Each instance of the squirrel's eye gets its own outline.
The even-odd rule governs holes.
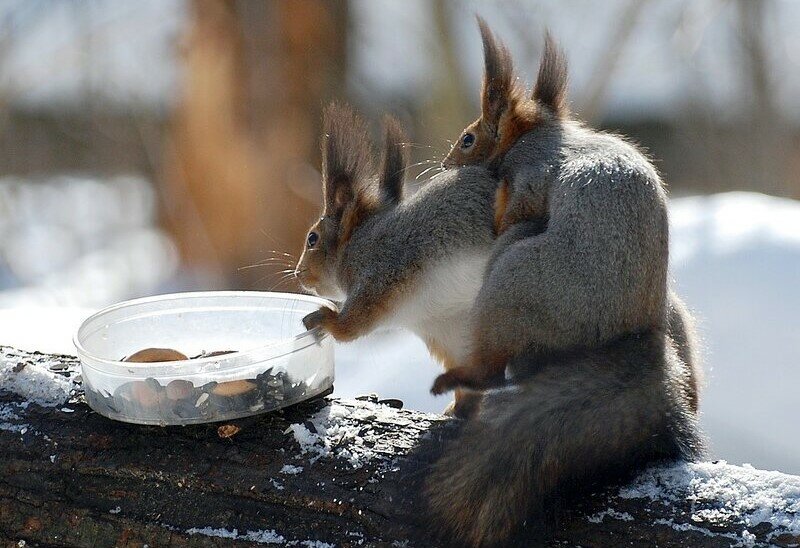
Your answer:
[[[474,134],[470,133],[466,133],[462,136],[461,143],[461,148],[465,149],[470,147],[474,144],[475,140],[475,138]]]
[[[311,231],[308,235],[307,240],[307,245],[309,248],[313,248],[317,243],[319,239],[319,235],[315,232]]]

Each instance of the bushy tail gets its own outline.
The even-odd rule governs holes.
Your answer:
[[[683,364],[663,334],[629,336],[597,351],[554,358],[541,370],[514,385],[485,394],[480,415],[466,425],[460,437],[447,448],[428,479],[425,491],[435,525],[454,545],[491,546],[506,544],[526,519],[541,519],[550,505],[558,501],[565,493],[577,491],[600,478],[619,477],[658,459],[695,458],[702,450],[694,413],[690,410]]]
[[[681,361],[684,363],[689,387],[689,395],[693,411],[697,412],[699,405],[700,392],[703,386],[704,378],[698,340],[696,332],[694,319],[686,305],[672,289],[668,292],[667,323],[667,332]]]

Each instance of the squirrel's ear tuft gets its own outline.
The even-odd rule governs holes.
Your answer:
[[[534,89],[532,98],[549,109],[558,116],[562,116],[567,113],[566,96],[568,74],[566,57],[561,49],[556,43],[549,31],[545,31],[545,37],[544,52],[540,63],[537,80]]]
[[[482,119],[490,127],[496,130],[501,116],[510,107],[511,97],[515,90],[515,81],[513,62],[509,51],[505,44],[495,38],[493,33],[484,19],[478,15],[477,19],[481,34],[483,43],[485,69],[482,90]]]
[[[397,204],[403,199],[404,177],[409,161],[408,140],[400,122],[392,116],[387,115],[384,119],[384,148],[379,183],[381,201],[385,204]]]
[[[323,117],[322,164],[323,189],[325,198],[325,209],[332,214],[340,214],[345,206],[352,202],[357,196],[358,190],[369,183],[372,172],[372,151],[369,138],[369,132],[366,122],[348,106],[332,103],[326,107]]]

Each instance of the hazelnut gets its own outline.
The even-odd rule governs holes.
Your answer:
[[[176,379],[168,383],[165,389],[166,397],[170,400],[176,401],[188,398],[193,393],[194,385],[189,381]]]
[[[155,362],[181,361],[188,360],[187,356],[173,349],[163,348],[148,348],[138,351],[124,359],[123,361],[128,362],[148,363]]]
[[[144,408],[148,408],[156,406],[159,404],[160,392],[149,383],[146,381],[134,381],[130,383],[129,389],[132,399],[139,405]]]
[[[217,384],[212,390],[212,393],[218,396],[238,396],[249,392],[253,390],[257,387],[255,383],[245,380],[237,380]]]

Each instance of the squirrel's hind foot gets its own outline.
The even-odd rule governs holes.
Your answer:
[[[456,390],[456,397],[445,409],[442,413],[448,416],[465,420],[470,419],[477,415],[480,408],[480,404],[482,399],[482,394],[472,391]]]

